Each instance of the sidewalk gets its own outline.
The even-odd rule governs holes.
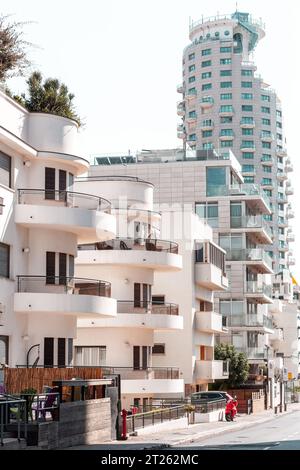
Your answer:
[[[170,447],[201,440],[220,434],[228,432],[230,430],[236,430],[246,428],[275,419],[280,419],[281,416],[285,416],[296,411],[300,411],[300,403],[288,404],[287,412],[275,414],[273,409],[265,411],[261,413],[253,415],[237,415],[236,421],[232,422],[225,422],[205,423],[194,425],[186,426],[186,428],[176,429],[176,421],[174,421],[174,428],[167,431],[160,431],[139,436],[130,436],[127,441],[123,441],[123,446],[138,445],[142,448],[145,444],[149,449],[149,444],[160,447]],[[116,441],[109,444],[120,444],[120,441]]]

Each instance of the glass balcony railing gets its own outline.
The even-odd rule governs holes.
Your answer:
[[[253,228],[262,229],[271,237],[272,237],[272,233],[271,229],[266,223],[262,215],[256,215],[254,216],[231,216],[230,220],[231,222],[231,228]]]
[[[207,196],[226,196],[231,195],[244,196],[242,195],[249,196],[260,196],[263,200],[270,211],[270,202],[269,198],[261,188],[259,185],[253,184],[236,184],[228,186],[224,185],[207,185]]]
[[[247,293],[254,294],[262,294],[267,296],[271,298],[272,296],[272,286],[268,285],[267,285],[264,283],[259,284],[257,281],[247,281],[246,285],[246,289]]]
[[[235,347],[236,351],[239,353],[243,353],[250,359],[266,359],[267,357],[267,349],[263,347]]]
[[[249,314],[242,314],[240,315],[234,315],[228,316],[228,326],[231,327],[260,327],[258,328],[264,327],[269,329],[273,329],[273,323],[271,318],[266,316],[267,315]]]
[[[229,261],[256,261],[264,263],[270,268],[272,268],[272,260],[271,258],[263,249],[259,248],[251,248],[249,249],[234,249],[226,252],[226,260]]]

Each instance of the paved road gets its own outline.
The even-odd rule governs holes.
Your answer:
[[[283,416],[277,416],[274,420],[256,425],[250,428],[234,431],[234,423],[228,423],[228,433],[213,437],[205,438],[200,441],[196,441],[190,444],[185,444],[176,448],[192,450],[192,448],[199,450],[211,450],[215,449],[222,450],[300,450],[300,411],[295,411],[294,413]]]

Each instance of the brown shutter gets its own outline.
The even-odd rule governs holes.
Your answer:
[[[142,369],[144,369],[144,370],[148,368],[148,347],[146,346],[142,346]]]
[[[59,284],[62,285],[66,285],[67,283],[66,275],[67,269],[67,255],[64,253],[59,253]]]
[[[135,307],[139,308],[141,305],[141,299],[140,284],[138,283],[134,283],[134,307]]]
[[[46,284],[55,284],[55,252],[46,252]]]
[[[73,278],[74,276],[74,257],[73,255],[69,255],[69,277]]]
[[[65,338],[58,338],[58,342],[57,359],[57,365],[60,367],[65,367],[65,362],[66,346],[66,342]]]
[[[148,286],[147,284],[143,284],[143,307],[146,308],[147,308],[148,304]]]
[[[133,366],[134,370],[139,370],[140,368],[140,347],[138,346],[133,346]]]
[[[54,338],[53,338],[48,337],[44,338],[44,367],[53,367],[54,343]]]
[[[46,167],[45,170],[45,199],[55,199],[55,168],[50,168]]]

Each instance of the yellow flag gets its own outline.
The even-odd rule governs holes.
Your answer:
[[[298,284],[295,278],[293,277],[295,276],[290,276],[292,277],[292,281],[293,285],[298,285]]]

